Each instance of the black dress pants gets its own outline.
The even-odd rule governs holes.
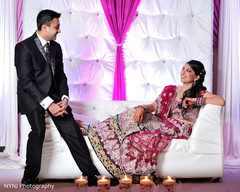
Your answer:
[[[60,117],[55,117],[49,113],[54,122],[60,134],[63,138],[67,144],[75,161],[82,172],[85,175],[92,177],[99,174],[99,173],[95,166],[94,166],[90,157],[88,148],[80,130],[73,117],[70,106],[67,108],[68,114],[63,117],[59,116]],[[24,178],[29,179],[35,179],[38,175],[40,171],[41,165],[42,148],[44,139],[46,126],[45,121],[45,110],[40,106],[30,113],[26,115],[29,122],[32,130],[29,134],[29,136],[27,144],[27,148],[26,165],[24,173]]]

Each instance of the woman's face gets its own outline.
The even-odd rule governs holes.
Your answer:
[[[186,63],[183,67],[181,73],[180,72],[181,78],[181,82],[184,83],[191,84],[189,83],[193,84],[194,81],[199,79],[200,77],[200,76],[195,74],[194,70],[192,69],[188,63]]]

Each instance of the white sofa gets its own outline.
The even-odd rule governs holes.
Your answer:
[[[179,178],[196,178],[207,177],[218,178],[223,176],[223,152],[222,129],[222,108],[223,107],[209,104],[201,109],[199,116],[193,128],[191,137],[187,140],[172,140],[170,145],[158,156],[157,174],[161,177],[170,175]],[[78,177],[81,173],[76,165],[64,140],[62,139],[50,117],[46,117],[47,124],[47,128],[43,147],[42,164],[39,176],[40,179],[66,179]],[[105,119],[112,115],[119,113],[127,109],[140,104],[148,103],[150,102],[122,101],[84,101],[80,102],[70,102],[75,118],[82,120],[87,123],[91,124]],[[94,164],[102,175],[107,175],[111,176],[99,160],[92,148],[86,136],[85,139],[89,148],[90,154]],[[24,152],[20,155],[24,158],[25,156]],[[24,135],[29,133],[25,130]],[[24,141],[22,141],[24,148]]]

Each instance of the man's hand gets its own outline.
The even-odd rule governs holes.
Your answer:
[[[62,109],[66,110],[68,105],[68,102],[66,101],[62,101],[58,103],[57,103]]]
[[[56,104],[56,103],[49,104],[51,105],[48,107],[48,108],[52,115],[56,117],[57,116],[63,116],[64,114],[68,114],[67,110],[66,112],[67,105],[65,101],[62,101]]]

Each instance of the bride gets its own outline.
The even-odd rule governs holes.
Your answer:
[[[203,84],[206,72],[202,63],[195,60],[191,60],[184,65],[180,73],[182,85],[178,87],[174,85],[166,86],[154,102],[148,105],[141,105],[127,110],[117,115],[111,117],[94,125],[84,125],[80,120],[76,121],[83,131],[88,137],[90,142],[98,157],[107,170],[115,177],[117,177],[122,174],[135,174],[137,175],[154,173],[157,165],[157,160],[158,154],[166,148],[172,139],[189,139],[192,127],[197,118],[201,106],[207,104],[212,104],[224,106],[225,102],[223,98],[207,91]]]

